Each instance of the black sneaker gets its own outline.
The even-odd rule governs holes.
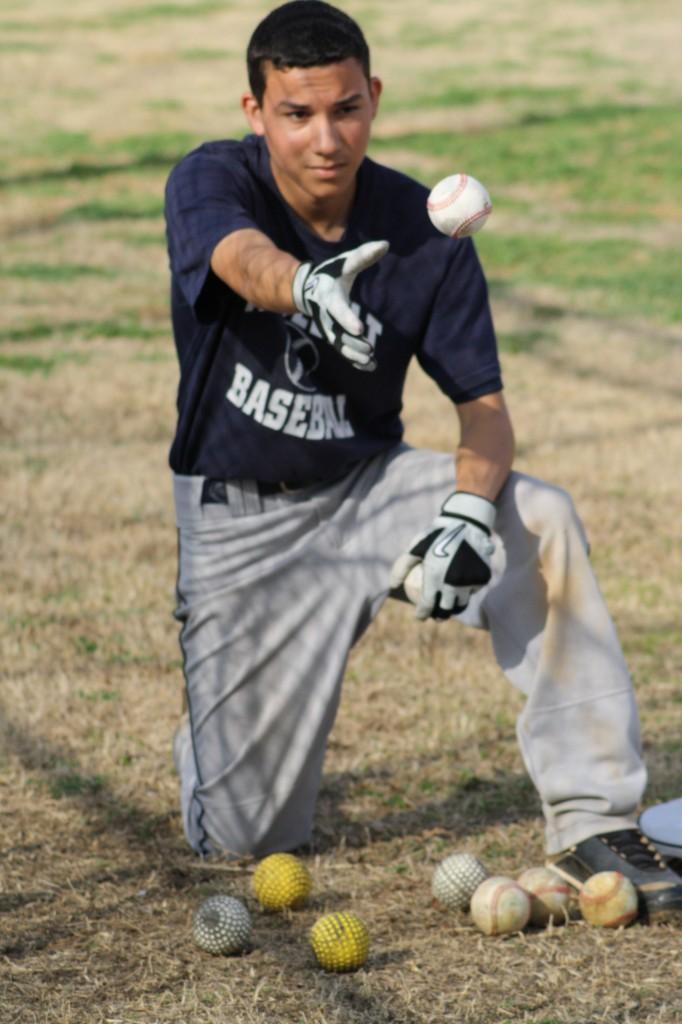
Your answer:
[[[598,872],[616,870],[629,878],[638,889],[640,906],[640,915],[650,922],[674,920],[682,923],[682,877],[668,866],[654,844],[635,827],[593,836],[549,859],[546,864],[579,890],[590,875]]]

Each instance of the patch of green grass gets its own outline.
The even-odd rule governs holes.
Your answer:
[[[472,84],[462,85],[463,78],[458,67],[456,78],[450,83],[442,73],[420,78],[421,89],[418,93],[382,101],[382,109],[407,110],[430,108],[451,108],[462,107],[469,108],[475,105],[490,102],[513,103],[516,110],[520,107],[551,111],[570,109],[586,102],[583,92],[576,87],[538,87],[515,84],[493,86]]]
[[[44,282],[65,282],[72,281],[84,276],[109,277],[115,276],[115,271],[90,265],[62,263],[56,264],[49,264],[38,262],[29,263],[17,263],[0,266],[0,277],[10,277],[24,279],[30,279],[34,278]]]
[[[105,24],[112,27],[121,27],[138,24],[142,22],[156,20],[170,20],[178,18],[197,18],[203,15],[224,11],[225,5],[219,0],[195,0],[188,4],[182,4],[160,3],[128,8],[124,10],[115,11],[105,15],[97,24]]]
[[[224,11],[225,5],[219,0],[193,0],[185,4],[160,3],[109,11],[105,9],[100,16],[90,17],[69,17],[63,14],[58,17],[44,17],[41,21],[41,29],[52,33],[61,32],[67,29],[84,30],[101,30],[105,28],[119,29],[136,26],[141,23],[160,20],[169,21],[180,18],[193,18],[203,15]]]
[[[54,323],[46,322],[32,323],[0,329],[0,342],[18,342],[38,340],[42,340],[52,337],[59,328]]]
[[[485,26],[483,21],[479,19],[470,19],[444,32],[422,21],[408,20],[401,25],[396,38],[396,43],[405,48],[424,48],[450,42],[474,35]]]
[[[78,693],[79,698],[91,702],[110,702],[120,700],[120,692],[104,688],[99,690],[91,691],[79,690]]]
[[[176,357],[174,351],[166,349],[155,351],[145,351],[136,353],[132,358],[133,362],[143,363],[147,364],[175,362]]]
[[[504,285],[530,287],[549,284],[565,291],[580,309],[609,314],[652,316],[671,323],[682,322],[682,289],[678,286],[682,276],[682,252],[678,249],[670,249],[663,252],[658,248],[629,244],[617,239],[568,241],[553,235],[513,235],[505,236],[484,232],[476,243],[489,278],[492,292]]]
[[[103,200],[91,200],[72,207],[63,213],[59,218],[59,222],[68,222],[76,220],[95,221],[120,220],[134,220],[158,218],[163,215],[163,199],[159,197],[139,197],[131,196],[126,198]]]
[[[546,330],[530,328],[524,331],[507,332],[503,332],[498,336],[499,347],[500,351],[512,353],[528,352],[532,351],[541,343],[555,340],[555,336]]]
[[[558,51],[564,59],[568,60],[578,68],[588,71],[598,71],[607,68],[628,68],[628,63],[623,59],[618,59],[599,51],[588,48],[572,49],[563,47],[560,39],[557,39]]]
[[[14,145],[14,155],[49,161],[59,161],[57,166],[49,166],[11,174],[3,173],[0,185],[14,185],[39,187],[56,180],[82,180],[101,177],[111,174],[156,172],[160,169],[170,170],[172,165],[202,140],[187,132],[169,132],[147,133],[141,136],[124,136],[116,140],[108,140],[106,144],[95,143],[86,133],[57,131],[42,135],[38,133]]]
[[[47,594],[45,600],[59,604],[63,602],[74,601],[80,601],[82,598],[82,589],[78,584],[72,583],[64,586],[59,589]],[[41,471],[48,468],[50,464],[49,459],[38,460],[44,464],[41,467]]]
[[[39,475],[46,471],[50,467],[51,463],[47,457],[41,456],[27,455],[24,460],[24,465],[27,470],[34,475]]]
[[[176,112],[184,109],[185,105],[182,101],[174,98],[165,98],[163,99],[155,99],[147,101],[145,105],[149,110],[168,111]]]
[[[600,220],[613,215],[629,222],[656,219],[657,211],[680,211],[679,182],[682,171],[682,134],[677,129],[677,108],[671,105],[644,107],[603,102],[550,113],[541,110],[525,112],[517,122],[478,133],[434,132],[405,133],[373,140],[371,150],[381,157],[394,149],[441,160],[444,168],[464,167],[484,180],[494,196],[498,182],[501,190],[516,185],[535,188],[539,199],[551,202],[555,192],[563,202],[576,203],[576,218],[598,215]]]
[[[135,320],[110,320],[95,322],[84,326],[83,336],[88,339],[97,337],[116,338],[152,339],[168,335],[169,327],[165,322],[159,325],[143,324]]]
[[[7,356],[0,353],[0,370],[6,370],[20,373],[24,375],[29,375],[37,373],[41,373],[45,376],[49,375],[53,370],[59,361],[55,358],[48,358],[30,355]]]
[[[224,49],[212,48],[214,49],[197,47],[189,49],[180,52],[180,57],[184,60],[192,61],[197,60],[226,60],[226,52]]]
[[[72,156],[80,156],[92,152],[93,144],[89,133],[56,129],[48,132],[42,138],[38,136],[34,137],[34,141],[46,155],[61,157],[65,155]]]
[[[136,158],[138,160],[163,157],[169,160],[174,160],[187,151],[196,143],[195,136],[185,131],[168,131],[162,132],[146,133],[142,135],[123,136],[113,144],[113,150],[117,155]]]
[[[644,654],[650,656],[665,656],[667,653],[682,649],[682,629],[669,626],[665,626],[658,629],[628,631],[624,643],[628,651],[634,654]],[[636,588],[635,592],[644,607],[654,608],[661,607],[663,596],[660,588],[642,584],[641,588]]]
[[[150,247],[163,247],[165,250],[165,238],[162,230],[157,233],[142,233],[138,234],[126,233],[124,240],[126,245],[143,248]],[[116,240],[120,240],[120,235],[113,236]]]
[[[0,40],[0,53],[10,54],[15,53],[22,53],[26,52],[39,53],[49,52],[52,48],[46,44],[24,40]]]
[[[74,771],[62,774],[51,780],[49,787],[51,795],[54,799],[95,794],[102,790],[105,784],[105,778],[100,775],[86,776]]]
[[[89,637],[81,635],[74,639],[74,645],[78,653],[84,655],[91,655],[96,653],[98,649],[98,643]]]
[[[39,321],[0,330],[0,342],[19,342],[43,340],[60,335],[68,335],[70,340],[91,340],[97,338],[131,338],[144,340],[156,338],[166,335],[168,331],[168,324],[143,323],[133,318],[128,317],[118,320],[88,321]]]
[[[5,32],[20,31],[29,33],[42,31],[42,25],[29,22],[11,20],[7,19],[0,20],[0,31]]]

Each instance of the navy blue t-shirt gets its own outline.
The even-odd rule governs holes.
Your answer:
[[[436,231],[426,213],[427,188],[406,176],[366,158],[359,170],[355,200],[343,238],[331,244],[315,235],[284,201],[272,177],[267,149],[261,137],[248,136],[242,141],[210,141],[188,155],[171,172],[166,191],[166,223],[171,272],[172,321],[180,369],[177,430],[169,458],[174,472],[222,479],[241,478],[299,483],[336,478],[356,462],[395,445],[402,438],[402,394],[408,364],[414,355],[446,395],[458,404],[502,388],[485,280],[471,240],[452,241]],[[388,239],[391,248],[379,263],[358,275],[350,297],[369,337],[376,341],[374,373],[358,370],[319,336],[308,318],[301,314],[287,316],[255,309],[223,283],[210,268],[211,253],[222,238],[239,228],[257,228],[280,248],[303,260],[320,261],[371,240]]]

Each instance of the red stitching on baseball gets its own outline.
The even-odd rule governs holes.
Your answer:
[[[582,896],[584,901],[594,906],[597,906],[610,900],[617,894],[621,886],[620,879],[613,879],[611,886],[608,890],[600,893],[593,893],[583,889]],[[622,876],[618,871],[613,874],[618,874]]]
[[[460,196],[466,187],[469,177],[465,174],[460,174],[458,185],[444,197],[438,200],[427,200],[427,210],[434,212],[446,208]]]
[[[472,215],[464,221],[456,228],[453,231],[451,237],[456,238],[460,237],[471,225],[480,219],[488,216],[492,210],[492,204],[486,204],[483,208]]]
[[[504,894],[509,891],[516,888],[514,881],[507,883],[499,883],[493,889],[493,896],[491,908],[491,915],[492,935],[498,934],[499,919],[498,918],[498,908]]]

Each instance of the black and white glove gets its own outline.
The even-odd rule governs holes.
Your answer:
[[[302,263],[297,269],[293,282],[293,299],[297,310],[312,318],[323,337],[358,369],[369,371],[376,369],[376,363],[373,358],[373,343],[363,336],[363,325],[352,309],[350,303],[350,292],[357,274],[375,264],[388,251],[389,243],[385,241],[372,241],[315,265],[310,262]]]
[[[416,618],[423,620],[429,618],[446,619],[465,610],[472,595],[491,580],[491,559],[494,549],[491,537],[495,516],[495,506],[489,500],[467,492],[455,492],[448,497],[430,528],[414,538],[407,553],[400,556],[393,565],[390,582],[391,589],[404,586],[406,578],[413,568],[421,563],[422,573],[421,593],[416,608]]]

